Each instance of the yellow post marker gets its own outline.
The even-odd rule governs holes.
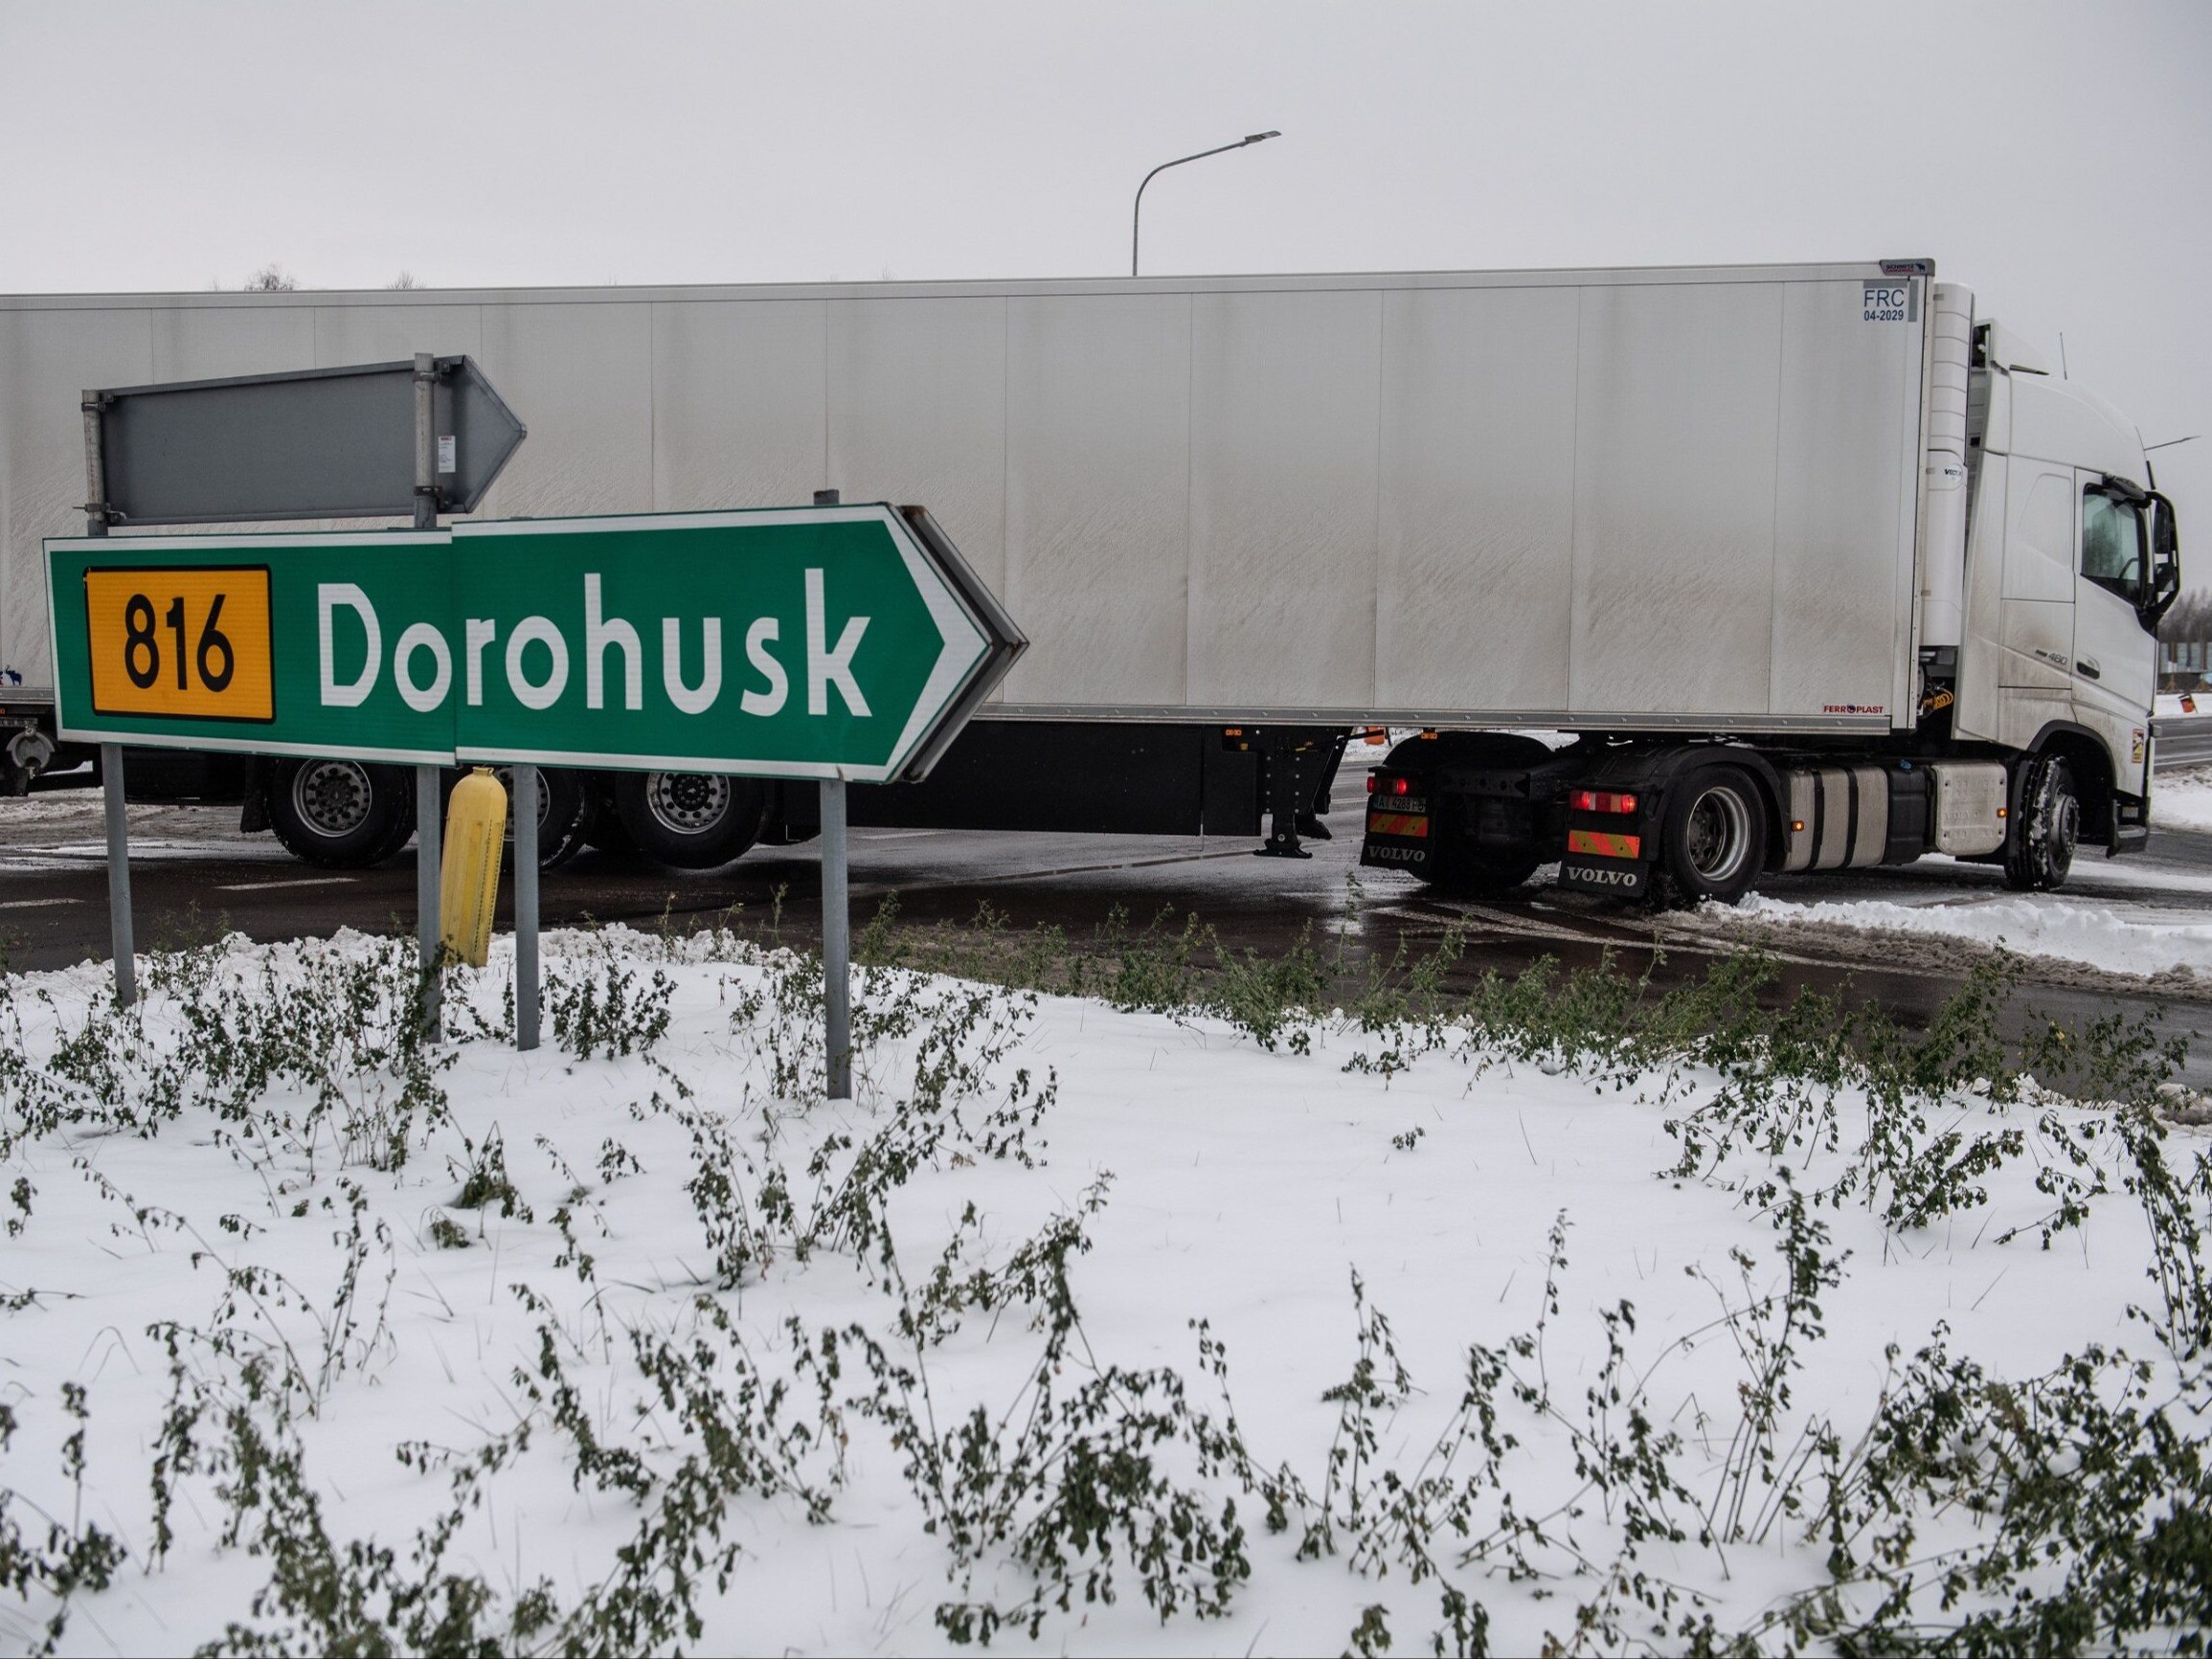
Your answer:
[[[473,967],[485,966],[492,933],[507,818],[507,792],[489,768],[478,768],[457,784],[450,798],[445,832],[440,885],[441,943],[456,958]]]

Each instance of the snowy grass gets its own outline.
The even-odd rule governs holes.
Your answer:
[[[2017,1064],[1995,1037],[2002,968],[1974,977],[1931,1031],[1914,1036],[1809,994],[1776,1009],[1756,957],[1668,997],[1618,975],[1534,973],[1447,997],[1439,955],[1377,968],[1346,1008],[1320,1007],[1343,961],[1222,953],[1195,924],[1114,925],[1081,953],[1050,934],[900,930],[888,914],[862,935],[855,1102],[824,1103],[820,963],[727,930],[683,938],[613,930],[548,936],[550,1047],[515,1054],[505,964],[449,975],[450,1042],[416,1042],[408,946],[362,938],[260,948],[237,938],[146,962],[143,1007],[117,1012],[96,969],[0,979],[0,1619],[12,1646],[78,1650],[901,1651],[976,1643],[1085,1652],[2187,1648],[2212,1606],[2212,1295],[2203,1260],[2212,1158],[2160,1121],[2177,1058],[2140,1024],[2048,1033]]]

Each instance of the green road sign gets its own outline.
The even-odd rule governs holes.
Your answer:
[[[47,543],[57,723],[63,740],[259,752],[337,754],[373,760],[437,762],[452,759],[454,725],[451,706],[407,698],[389,671],[354,697],[344,665],[359,660],[366,643],[354,607],[330,601],[330,594],[357,592],[375,614],[398,624],[380,642],[388,654],[409,623],[445,621],[450,600],[451,539],[444,533],[395,533],[141,536],[52,540]]]
[[[771,510],[459,525],[447,533],[73,538],[47,543],[60,736],[69,740],[435,763],[498,761],[880,781],[921,775],[1027,643],[924,512],[876,504]]]

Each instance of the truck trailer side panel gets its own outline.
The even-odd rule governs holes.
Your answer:
[[[48,679],[39,541],[81,527],[80,388],[466,351],[531,429],[484,512],[508,517],[790,504],[829,486],[848,499],[925,502],[1034,641],[987,713],[1055,720],[1545,725],[1627,730],[1881,733],[1910,724],[1915,532],[1927,282],[1868,264],[1702,270],[1355,276],[791,287],[0,299],[0,663],[34,690]],[[1864,295],[1883,281],[1911,292],[1909,307],[1875,310]]]

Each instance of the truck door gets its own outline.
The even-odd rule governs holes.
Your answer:
[[[2073,686],[2070,663],[2077,601],[2079,492],[2073,469],[2015,457],[2007,470],[1998,685],[2008,688],[2041,691],[2052,702],[2066,696]]]
[[[2085,715],[2093,711],[2104,718],[2083,722],[2110,732],[2122,788],[2134,793],[2142,786],[2130,778],[2130,757],[2141,762],[2134,733],[2147,728],[2155,685],[2156,645],[2139,614],[2148,597],[2150,557],[2146,500],[2139,491],[2091,471],[2077,471],[2080,527],[2074,645],[2075,697]]]

